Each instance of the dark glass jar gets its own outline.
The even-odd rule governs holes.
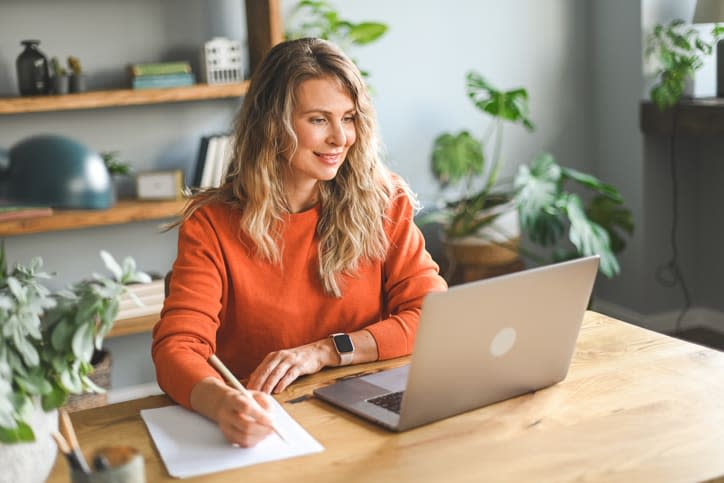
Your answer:
[[[50,89],[50,81],[48,61],[44,54],[38,50],[39,40],[25,40],[20,43],[25,46],[24,50],[18,57],[16,61],[16,65],[19,89],[21,95],[40,95],[49,93]]]

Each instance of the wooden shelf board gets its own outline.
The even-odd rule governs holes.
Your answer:
[[[191,86],[151,89],[128,89],[106,90],[60,95],[16,97],[8,97],[0,98],[0,114],[11,114],[90,109],[119,106],[157,104],[244,96],[248,88],[248,80],[240,83],[215,85],[203,84],[198,84]]]
[[[186,200],[165,200],[161,201],[119,201],[111,208],[104,210],[58,210],[49,216],[16,219],[0,222],[0,237],[12,236],[35,233],[70,230],[83,228],[121,224],[139,221],[156,220],[171,218],[179,215],[185,204]]]
[[[150,314],[148,315],[125,319],[120,319],[115,322],[110,332],[106,336],[106,338],[111,338],[136,334],[151,332],[155,324],[160,318],[160,314]]]
[[[680,101],[675,107],[661,111],[652,101],[642,101],[640,105],[640,129],[644,134],[670,136],[674,131],[675,125],[676,134],[700,136],[712,136],[724,134],[724,98],[694,98]]]

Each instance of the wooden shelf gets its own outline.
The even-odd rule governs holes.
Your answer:
[[[673,134],[675,125],[676,134],[683,135],[706,136],[724,135],[724,98],[699,98],[680,101],[677,105],[661,112],[656,105],[650,101],[642,101],[640,105],[640,128],[643,133],[649,135],[656,135],[669,136]]]
[[[120,319],[115,322],[110,332],[106,336],[106,338],[110,338],[151,332],[155,324],[160,318],[160,313],[125,319]]]
[[[166,201],[120,201],[107,210],[57,210],[53,215],[30,218],[16,219],[0,222],[0,237],[4,237],[36,233],[59,231],[101,226],[121,224],[139,221],[154,220],[171,218],[179,215],[185,204],[186,200],[170,200]]]
[[[126,89],[93,91],[73,94],[0,98],[0,114],[11,114],[90,109],[121,106],[157,104],[237,97],[243,96],[248,88],[248,80],[241,83],[215,85],[201,84],[182,87],[149,89]]]

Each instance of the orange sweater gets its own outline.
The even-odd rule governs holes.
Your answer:
[[[174,264],[169,294],[165,301],[160,320],[154,327],[152,353],[160,387],[178,403],[190,408],[190,392],[196,383],[207,376],[220,377],[206,361],[215,352],[238,378],[246,379],[268,352],[302,345],[326,337],[335,332],[350,332],[366,328],[376,340],[380,360],[411,354],[423,298],[431,290],[445,290],[446,286],[424,245],[422,234],[413,222],[413,208],[406,196],[399,196],[392,204],[385,227],[390,243],[386,259],[382,262],[362,263],[357,275],[341,277],[342,298],[325,295],[318,275],[316,228],[320,213],[319,207],[286,217],[283,233],[282,267],[258,259],[247,247],[251,246],[243,234],[239,240],[239,212],[227,205],[216,203],[200,208],[180,226],[177,257]]]

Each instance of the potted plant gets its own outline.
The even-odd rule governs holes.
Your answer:
[[[467,95],[480,111],[494,119],[483,139],[478,139],[466,130],[456,133],[443,133],[434,140],[432,154],[432,172],[448,195],[441,206],[421,219],[422,223],[433,221],[440,223],[443,231],[443,242],[449,265],[445,275],[451,284],[522,268],[520,254],[539,263],[546,259],[520,247],[520,234],[524,234],[530,241],[543,247],[553,247],[553,260],[559,260],[598,253],[601,257],[600,271],[610,277],[620,270],[615,254],[626,246],[622,235],[633,231],[631,212],[623,206],[621,197],[616,189],[587,174],[558,165],[552,155],[545,153],[538,156],[528,165],[521,165],[512,181],[501,182],[498,178],[503,162],[501,153],[505,123],[518,124],[531,131],[535,128],[528,115],[528,93],[522,88],[503,91],[495,88],[478,73],[471,71],[466,76]],[[574,182],[594,195],[585,202],[577,192],[566,190],[568,182]],[[562,246],[564,233],[570,242],[570,246]],[[485,153],[492,140],[491,157]]]
[[[651,98],[661,111],[676,104],[685,90],[688,81],[692,81],[695,72],[703,66],[703,59],[711,54],[714,46],[718,40],[724,36],[724,26],[715,25],[711,31],[712,41],[705,41],[697,30],[680,19],[676,19],[667,24],[657,24],[646,40],[645,56],[649,60],[653,59],[656,64],[656,73],[658,80],[650,92]]]
[[[51,67],[53,72],[52,85],[52,92],[57,95],[67,94],[68,90],[68,78],[66,69],[62,65],[57,57],[53,57],[51,60]]]
[[[42,259],[34,258],[28,266],[17,265],[11,270],[7,270],[4,249],[0,247],[0,356],[0,468],[20,478],[13,481],[43,481],[55,457],[55,447],[47,432],[58,427],[55,409],[65,404],[69,394],[103,391],[89,378],[93,370],[91,360],[95,351],[101,349],[104,337],[112,327],[118,310],[120,297],[124,294],[128,283],[150,281],[148,275],[137,271],[134,260],[129,257],[120,265],[106,251],[101,251],[101,257],[113,278],[94,274],[90,279],[79,282],[64,290],[52,293],[41,283],[50,276],[42,271]],[[46,450],[45,457],[28,457],[24,454]],[[29,467],[19,467],[24,461]],[[33,428],[32,423],[41,424]]]
[[[103,151],[99,153],[111,177],[112,182],[116,199],[131,199],[136,197],[136,182],[131,164],[127,161],[121,161],[119,151]]]
[[[67,64],[70,69],[71,73],[69,87],[69,91],[73,93],[77,93],[85,91],[85,77],[81,65],[80,61],[77,57],[73,56],[69,56],[67,59]]]

